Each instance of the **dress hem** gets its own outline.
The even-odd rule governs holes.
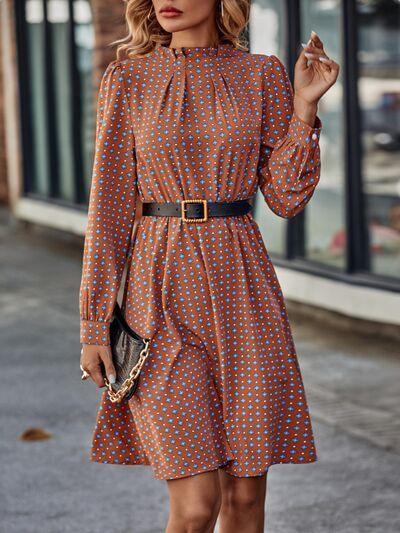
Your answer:
[[[123,462],[114,463],[110,461],[103,461],[100,459],[91,458],[90,461],[105,464],[125,466],[151,466],[153,469],[153,479],[164,480],[180,479],[193,476],[197,474],[203,473],[226,467],[234,458],[231,457],[222,462],[220,461],[205,467],[206,468],[193,471],[189,471],[184,475],[178,475],[170,477],[162,477],[157,475],[154,470],[152,463],[146,461],[125,463]],[[273,461],[269,463],[261,470],[257,473],[245,474],[241,474],[224,470],[228,474],[234,477],[240,478],[259,477],[267,473],[271,466],[279,464],[309,464],[318,462],[318,457],[316,456],[310,459],[302,461],[298,460],[293,460]]]

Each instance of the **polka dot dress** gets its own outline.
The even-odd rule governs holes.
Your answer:
[[[105,71],[99,92],[95,156],[84,250],[80,295],[81,343],[109,345],[108,329],[128,253],[134,247],[124,291],[123,309],[129,325],[141,335],[151,338],[150,353],[143,367],[137,391],[128,403],[112,404],[103,388],[90,457],[96,462],[126,465],[151,465],[155,479],[175,479],[219,468],[236,477],[260,476],[276,463],[309,463],[317,460],[313,433],[301,375],[281,289],[258,226],[251,213],[241,216],[210,218],[204,223],[185,223],[178,217],[139,216],[133,244],[130,233],[141,201],[176,202],[185,199],[206,199],[210,201],[231,201],[252,197],[260,187],[267,206],[279,217],[291,218],[303,209],[311,197],[320,177],[319,137],[322,125],[318,116],[312,128],[293,113],[293,91],[284,66],[275,55],[251,54],[224,42],[218,46],[171,48],[160,44],[145,56],[113,61]]]

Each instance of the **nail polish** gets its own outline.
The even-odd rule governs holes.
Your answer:
[[[116,376],[114,374],[110,374],[108,377],[108,382],[109,380],[110,384],[114,384],[116,381]]]
[[[328,63],[331,61],[330,59],[326,57],[320,56],[319,59],[321,62]]]

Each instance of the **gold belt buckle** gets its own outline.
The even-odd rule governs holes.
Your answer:
[[[198,199],[191,199],[187,200],[182,200],[181,203],[181,217],[184,222],[204,222],[208,220],[207,201],[208,200]],[[202,203],[203,205],[203,215],[204,215],[201,219],[200,217],[196,218],[189,217],[188,219],[186,216],[186,204],[188,203]]]

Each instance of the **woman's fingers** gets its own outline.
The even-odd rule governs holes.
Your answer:
[[[319,59],[320,57],[324,57],[328,58],[328,57],[323,49],[315,48],[314,46],[314,48],[306,44],[302,43],[302,45],[304,49],[305,56],[308,58]]]
[[[332,64],[332,60],[328,57],[324,49],[322,41],[314,31],[312,30],[310,40],[306,43],[301,43],[304,50],[304,61],[317,61],[320,68],[325,72],[330,72]]]
[[[104,387],[105,385],[104,379],[102,371],[101,364],[102,359],[100,356],[101,351],[108,348],[100,345],[93,345],[83,344],[81,352],[81,358],[80,362],[81,366],[85,371],[89,373],[91,379],[95,382],[98,387]]]
[[[112,361],[112,357],[111,348],[108,346],[104,346],[100,352],[100,356],[103,362],[105,369],[106,374],[108,379],[111,384],[116,382],[116,373],[115,368]]]
[[[338,77],[340,69],[340,67],[338,63],[333,60],[329,60],[328,64],[327,62],[326,64],[329,69],[328,78],[331,85],[333,85]]]
[[[308,65],[308,59],[306,56],[306,51],[304,48],[306,45],[303,43],[301,43],[303,47],[303,49],[300,53],[297,62],[298,60],[301,69],[303,70],[307,69]]]
[[[322,49],[323,51],[323,44],[316,32],[313,29],[311,32],[311,36],[310,40],[318,49]]]
[[[89,373],[91,378],[96,384],[99,388],[104,387],[105,385],[103,374],[102,375],[100,364],[96,363],[90,363],[87,368],[87,370]]]
[[[330,87],[334,84],[338,76],[339,70],[339,66],[335,61],[328,57],[324,49],[322,41],[315,32],[311,32],[310,40],[306,43],[301,43],[303,50],[301,50],[296,66],[297,75],[296,80],[296,90],[311,93],[306,96],[310,98],[320,98],[326,91]]]
[[[321,54],[326,55],[324,48],[323,43],[315,31],[312,30],[311,32],[309,41],[306,43],[302,43],[303,47],[305,48],[306,52],[309,52],[314,53],[318,55]]]

